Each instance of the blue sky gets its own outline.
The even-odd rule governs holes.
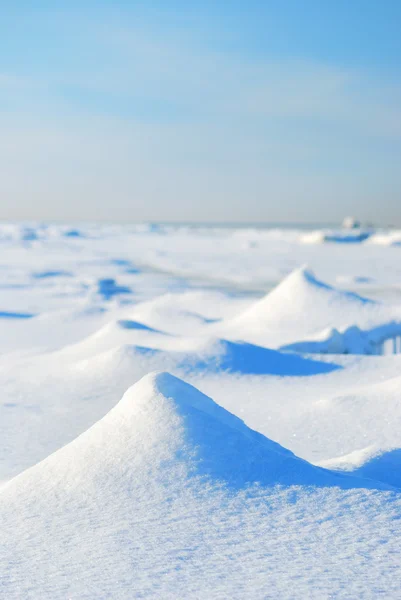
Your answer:
[[[3,0],[0,27],[0,193],[2,198],[0,215],[2,219],[229,221],[337,221],[350,212],[363,220],[401,225],[401,2],[362,0],[328,2],[305,0],[213,2],[209,0],[149,2],[103,1],[36,2]]]

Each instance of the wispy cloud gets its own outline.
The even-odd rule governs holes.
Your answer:
[[[70,194],[69,208],[83,210],[78,196],[85,195],[89,215],[99,203],[104,208],[103,217],[115,215],[118,205],[122,217],[147,202],[139,218],[224,218],[228,202],[237,208],[234,217],[263,218],[265,201],[269,198],[271,219],[282,219],[285,202],[304,219],[322,196],[338,204],[327,209],[329,219],[345,211],[350,201],[362,209],[367,195],[380,186],[391,196],[401,178],[392,172],[394,159],[401,151],[401,86],[396,82],[351,69],[304,59],[251,59],[218,49],[205,38],[192,40],[188,32],[169,30],[168,34],[137,23],[90,21],[69,17],[52,16],[52,32],[61,27],[66,40],[79,29],[76,47],[71,43],[61,57],[49,57],[47,70],[33,60],[29,67],[0,75],[0,156],[4,172],[1,185],[10,198],[17,199],[23,211],[28,206],[26,181],[30,181],[29,195],[40,202],[41,216],[67,213],[64,204]],[[295,209],[297,198],[303,198],[304,207]],[[278,196],[284,200],[280,207],[271,201]],[[63,199],[55,206],[53,198]],[[190,199],[199,206],[189,206]],[[108,203],[111,195],[117,200]]]

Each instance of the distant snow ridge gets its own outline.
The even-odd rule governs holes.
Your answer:
[[[358,244],[362,243],[389,246],[401,246],[401,230],[384,230],[369,228],[352,227],[344,228],[343,230],[329,230],[327,229],[317,230],[301,234],[298,239],[303,244],[322,244],[326,243],[339,244]]]
[[[378,232],[369,239],[369,243],[372,244],[379,245],[401,247],[401,230],[392,230],[386,231]]]
[[[335,243],[340,244],[349,244],[366,242],[374,234],[374,230],[370,230],[355,228],[351,228],[340,231],[320,230],[314,231],[301,235],[300,239],[301,243],[308,244]]]
[[[389,246],[401,246],[401,231],[390,229],[377,229],[370,227],[360,227],[359,222],[353,223],[351,219],[349,224],[343,224],[343,230],[334,230],[324,229],[307,232],[300,235],[298,239],[302,244],[321,244],[325,243],[342,244],[357,244],[362,243]]]

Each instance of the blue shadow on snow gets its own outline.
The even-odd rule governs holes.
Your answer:
[[[338,365],[301,357],[295,354],[282,352],[243,342],[233,342],[221,339],[219,346],[219,353],[215,355],[198,356],[188,355],[178,364],[179,368],[192,372],[197,371],[220,372],[222,371],[247,375],[307,376],[327,373],[342,368]]]
[[[0,311],[0,318],[9,319],[29,319],[35,316],[37,316],[36,315],[32,313],[12,312],[4,311]]]

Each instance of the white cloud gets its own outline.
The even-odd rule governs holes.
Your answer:
[[[398,202],[394,191],[401,182],[393,164],[401,152],[401,91],[397,83],[380,81],[364,74],[328,65],[302,61],[252,61],[208,48],[207,41],[189,41],[189,34],[162,36],[140,27],[80,22],[80,33],[86,36],[61,71],[53,68],[24,76],[4,74],[0,78],[1,99],[0,126],[0,153],[1,169],[0,192],[6,201],[2,217],[24,216],[32,205],[39,218],[87,218],[180,219],[272,219],[317,218],[322,220],[342,217],[342,212],[369,212],[382,191],[391,199],[388,209],[389,216]],[[69,26],[75,31],[76,23],[64,23],[64,36],[69,37]],[[366,198],[373,198],[368,208]]]

